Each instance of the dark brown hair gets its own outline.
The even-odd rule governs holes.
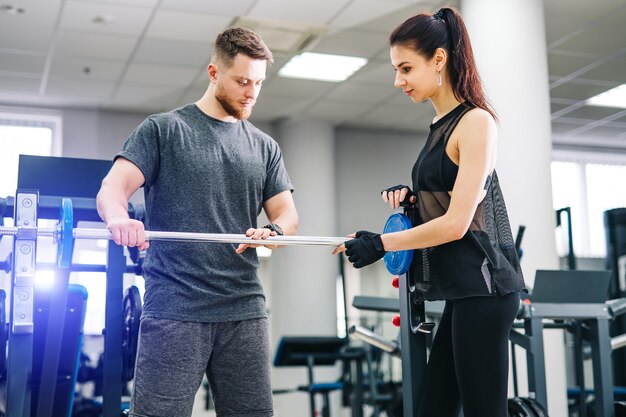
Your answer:
[[[467,101],[474,105],[487,111],[497,120],[496,112],[486,100],[477,70],[467,30],[461,16],[454,10],[450,8],[442,8],[434,14],[418,14],[406,20],[392,32],[389,38],[390,46],[399,45],[415,49],[419,54],[428,59],[432,58],[437,48],[443,48],[448,52],[447,69],[455,97],[459,101]]]
[[[233,27],[226,30],[217,35],[215,46],[213,59],[222,63],[229,67],[236,55],[240,53],[255,59],[266,60],[269,64],[273,63],[273,57],[271,52],[267,46],[257,34],[248,29],[240,27]]]

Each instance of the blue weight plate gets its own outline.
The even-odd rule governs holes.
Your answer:
[[[59,221],[59,232],[57,244],[57,263],[59,268],[65,269],[70,267],[72,259],[73,249],[73,208],[71,199],[63,198],[60,210]]]
[[[404,250],[402,251],[386,252],[384,256],[384,263],[390,273],[394,275],[403,275],[408,271],[412,261],[414,250]],[[412,228],[411,220],[404,214],[400,213],[393,213],[388,219],[384,227],[383,233],[391,233],[406,230]]]

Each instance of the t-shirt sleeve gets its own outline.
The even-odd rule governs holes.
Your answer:
[[[272,145],[267,166],[267,173],[265,186],[263,196],[265,202],[275,195],[281,192],[288,190],[293,192],[294,188],[292,184],[284,164],[281,150],[276,142],[272,142]]]
[[[142,172],[144,176],[146,186],[151,186],[154,182],[157,176],[159,165],[159,130],[157,125],[152,119],[147,118],[133,131],[123,146],[121,150],[114,158],[115,161],[118,157],[122,157],[134,163]]]

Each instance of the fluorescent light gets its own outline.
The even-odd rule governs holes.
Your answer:
[[[306,52],[293,57],[277,72],[281,76],[291,78],[307,79],[337,82],[344,81],[361,68],[367,63],[367,58]]]
[[[626,83],[619,86],[597,95],[586,100],[585,104],[596,106],[626,108]]]

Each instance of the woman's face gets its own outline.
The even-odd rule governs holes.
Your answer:
[[[393,45],[390,51],[391,64],[396,72],[394,82],[394,86],[401,89],[410,97],[413,102],[422,102],[433,96],[437,90],[437,69],[434,58],[429,60],[426,59],[413,48],[400,45]]]

